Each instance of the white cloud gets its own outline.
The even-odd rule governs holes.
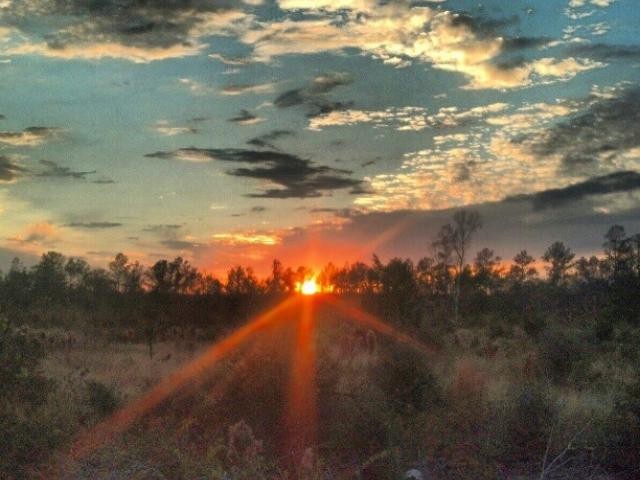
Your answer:
[[[499,113],[508,108],[506,103],[495,103],[464,110],[454,107],[443,107],[433,114],[429,114],[425,108],[408,106],[377,111],[349,110],[337,111],[311,118],[308,129],[313,130],[320,130],[327,127],[336,126],[353,125],[363,123],[370,123],[379,128],[386,127],[391,127],[401,131],[419,131],[428,128],[456,127],[470,121],[479,119]]]

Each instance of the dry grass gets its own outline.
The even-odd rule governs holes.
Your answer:
[[[88,381],[96,381],[114,388],[124,400],[136,397],[187,362],[197,356],[207,347],[203,342],[193,349],[186,349],[174,342],[164,342],[154,345],[154,355],[150,358],[147,345],[138,343],[123,343],[84,339],[75,346],[49,349],[46,359],[43,363],[44,373],[51,378],[58,379],[81,378]]]

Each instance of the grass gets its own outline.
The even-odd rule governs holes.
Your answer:
[[[85,331],[42,327],[28,332],[47,347],[37,370],[55,385],[43,404],[26,413],[13,404],[14,415],[23,417],[26,433],[39,439],[36,446],[40,452],[16,478],[137,478],[268,479],[363,478],[398,478],[408,469],[417,465],[436,479],[500,479],[567,478],[579,471],[586,479],[610,465],[619,472],[629,471],[638,458],[624,449],[639,430],[634,410],[640,404],[633,389],[640,379],[633,358],[612,343],[590,348],[579,328],[550,330],[533,337],[517,327],[498,328],[488,322],[439,334],[433,341],[440,349],[430,357],[419,356],[374,333],[337,321],[321,321],[317,340],[320,425],[320,444],[295,461],[282,451],[283,386],[288,383],[290,328],[282,327],[243,349],[244,353],[218,365],[197,383],[184,388],[160,407],[133,424],[126,433],[77,462],[68,462],[64,452],[73,439],[201,353],[209,343],[197,340],[159,341],[151,358],[145,342],[121,341],[109,332],[90,335]],[[577,340],[581,348],[568,367],[556,367]],[[552,467],[543,472],[544,457]]]

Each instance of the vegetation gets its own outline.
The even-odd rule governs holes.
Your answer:
[[[541,275],[539,263],[524,249],[506,263],[485,247],[469,260],[470,241],[482,222],[474,212],[461,212],[443,228],[433,243],[434,255],[415,262],[397,257],[385,263],[375,256],[371,264],[327,265],[316,277],[321,284],[429,346],[436,353],[428,359],[362,327],[340,322],[340,315],[322,310],[318,339],[319,443],[294,460],[282,453],[280,419],[289,358],[282,357],[295,333],[283,326],[207,374],[196,389],[186,389],[131,427],[117,441],[70,466],[62,453],[80,432],[109,416],[210,343],[291,294],[310,273],[307,268],[286,268],[275,259],[271,276],[260,281],[249,268],[234,266],[224,281],[200,272],[185,259],[161,260],[147,268],[119,253],[105,270],[90,267],[84,260],[49,251],[30,269],[16,259],[0,280],[0,478],[372,478],[400,478],[408,468],[418,468],[433,478],[464,479],[639,478],[640,461],[640,235],[629,236],[618,224],[605,233],[602,256],[579,259],[563,242],[552,242],[540,260],[547,274]],[[214,394],[214,384],[228,382],[226,393]]]

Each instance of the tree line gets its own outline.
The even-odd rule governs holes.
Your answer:
[[[577,258],[570,247],[559,241],[552,242],[539,260],[523,250],[506,263],[489,248],[481,248],[473,256],[469,253],[474,234],[483,226],[480,215],[475,211],[460,210],[454,214],[451,222],[443,225],[431,243],[431,254],[416,261],[395,257],[384,263],[374,254],[371,264],[356,262],[339,267],[329,263],[314,276],[320,285],[336,294],[360,297],[365,305],[390,319],[419,328],[423,318],[427,314],[455,325],[490,309],[525,315],[533,308],[560,306],[569,298],[583,309],[595,302],[626,318],[637,318],[640,284],[640,234],[627,235],[623,226],[614,225],[604,234],[602,255]],[[278,260],[273,261],[271,275],[260,280],[250,267],[234,266],[223,280],[201,271],[180,256],[172,260],[163,259],[147,267],[119,252],[105,268],[92,268],[83,258],[66,256],[54,251],[43,254],[37,264],[27,269],[17,257],[7,272],[0,276],[0,307],[13,312],[30,308],[34,304],[82,304],[90,307],[102,302],[124,304],[136,308],[147,305],[144,315],[154,318],[170,312],[170,306],[202,305],[241,319],[270,301],[295,292],[297,285],[315,274],[308,267],[287,268]]]

